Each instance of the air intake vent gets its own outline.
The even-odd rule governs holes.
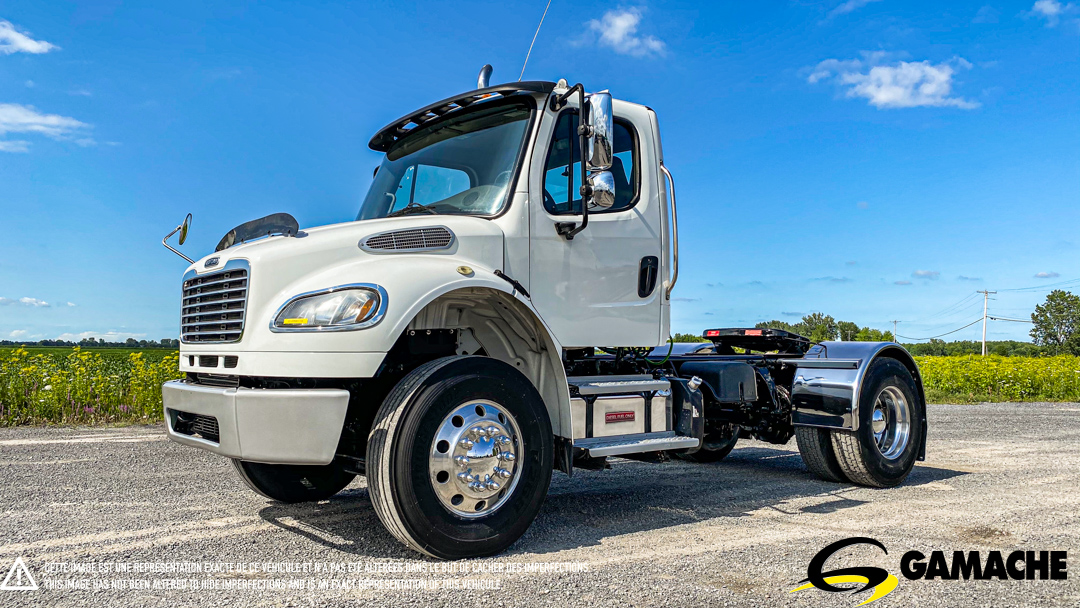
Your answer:
[[[409,252],[428,251],[448,249],[453,243],[455,238],[454,234],[447,228],[439,226],[386,232],[369,236],[362,240],[359,245],[364,250],[374,252]]]
[[[186,279],[183,283],[181,334],[182,341],[186,343],[223,343],[239,341],[243,334],[249,273],[246,267],[236,267],[238,261],[231,261],[223,270]],[[217,367],[217,361],[215,356],[211,365],[209,360],[204,361],[200,357],[200,367]]]

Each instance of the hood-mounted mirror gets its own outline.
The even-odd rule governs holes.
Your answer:
[[[297,235],[299,231],[296,219],[288,213],[276,213],[240,225],[228,232],[216,246],[215,251],[221,251],[235,245],[258,238],[276,235],[283,235],[289,237]]]
[[[175,228],[162,239],[162,243],[165,247],[190,263],[194,263],[194,261],[171,246],[167,242],[170,237],[179,232],[178,244],[182,245],[186,242],[188,233],[192,219],[192,214],[188,213],[182,223]]]

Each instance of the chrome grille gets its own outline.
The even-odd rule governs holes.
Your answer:
[[[244,268],[227,268],[220,271],[186,279],[183,284],[181,339],[187,343],[223,343],[239,341],[243,333],[248,286],[248,270]]]
[[[449,248],[454,240],[454,234],[447,228],[440,226],[384,232],[367,237],[360,243],[360,247],[369,251],[414,251],[437,250]]]

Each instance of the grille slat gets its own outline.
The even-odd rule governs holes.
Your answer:
[[[370,251],[419,251],[448,249],[454,241],[454,234],[448,229],[444,227],[427,227],[422,228],[392,231],[373,235],[364,239],[360,244],[361,248]]]
[[[184,281],[181,318],[181,337],[185,343],[225,343],[239,341],[244,329],[248,288],[248,270],[243,268],[227,268],[222,270],[193,278]]]

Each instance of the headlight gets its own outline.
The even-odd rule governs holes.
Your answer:
[[[372,326],[382,319],[387,299],[385,290],[376,285],[360,284],[335,287],[325,290],[299,295],[287,302],[278,312],[273,322],[271,329],[275,331],[326,331],[359,329]]]

